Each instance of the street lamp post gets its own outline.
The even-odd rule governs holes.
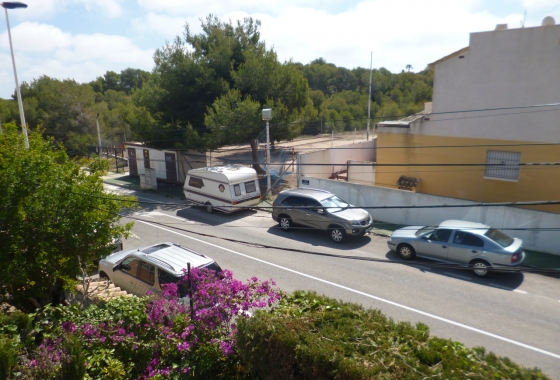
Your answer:
[[[268,109],[263,109],[262,112],[262,119],[267,121],[266,122],[266,146],[267,156],[266,160],[267,172],[267,191],[271,194],[271,186],[270,163],[270,145],[269,126],[269,122],[272,118],[272,109],[270,108]]]
[[[0,4],[5,10],[6,19],[11,53],[12,60],[15,80],[16,86],[16,90],[20,115],[22,130],[24,135],[25,143],[25,147],[29,149],[29,143],[26,123],[25,119],[23,106],[20,89],[18,81],[17,73],[14,55],[10,28],[8,14],[7,9],[27,8],[26,4],[19,2],[2,2]]]

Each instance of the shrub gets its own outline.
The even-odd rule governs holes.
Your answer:
[[[28,342],[26,348],[28,361],[19,365],[22,378],[67,379],[93,378],[98,379],[200,378],[225,379],[246,377],[247,373],[238,356],[235,348],[236,324],[249,310],[268,307],[280,299],[280,294],[272,289],[273,282],[262,282],[254,278],[244,283],[234,279],[231,272],[223,270],[218,278],[213,272],[203,269],[192,269],[191,274],[194,311],[191,315],[189,303],[177,297],[178,285],[169,284],[162,295],[141,298],[133,297],[121,297],[81,310],[77,305],[67,306],[46,307],[35,316],[35,331],[42,336],[38,345]],[[187,281],[182,279],[179,286]]]
[[[546,378],[538,369],[526,369],[505,358],[500,358],[479,348],[471,350],[456,342],[429,336],[429,328],[421,323],[414,327],[408,323],[397,323],[375,310],[366,310],[357,305],[338,301],[312,293],[299,291],[281,300],[279,307],[271,312],[258,312],[254,318],[241,320],[238,327],[237,344],[239,354],[250,371],[257,377],[271,379],[297,378],[302,379],[360,379],[383,378],[421,379],[429,377],[451,379],[474,378],[501,378],[542,379]]]

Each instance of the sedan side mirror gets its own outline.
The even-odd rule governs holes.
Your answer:
[[[422,238],[420,239],[425,240],[429,240],[427,236],[425,235],[424,235],[420,237]]]
[[[317,212],[320,214],[325,214],[325,210],[321,208],[316,210],[318,211]]]

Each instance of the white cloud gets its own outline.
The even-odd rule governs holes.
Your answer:
[[[123,0],[68,0],[69,3],[75,3],[84,4],[88,10],[96,9],[97,8],[101,10],[104,14],[110,17],[117,17],[123,15],[123,9],[120,3]]]
[[[150,0],[137,0],[139,6],[151,12],[156,12],[174,15],[178,14],[188,16],[204,17],[210,13],[218,15],[243,10],[249,12],[261,12],[271,14],[276,14],[287,8],[300,7],[327,8],[341,4],[345,4],[344,0],[271,0],[267,1],[257,0],[239,0],[233,1],[211,0],[192,0],[188,1],[180,0],[160,0],[156,1]]]
[[[65,62],[80,62],[93,61],[120,64],[130,64],[145,67],[147,62],[152,62],[153,50],[142,50],[135,45],[127,37],[99,34],[92,35],[79,35],[73,38],[73,42],[71,48],[58,50],[55,55],[58,60]]]
[[[139,32],[155,32],[166,37],[173,38],[178,35],[183,35],[184,27],[186,21],[185,17],[175,17],[157,14],[151,12],[141,18],[132,20],[133,28]]]
[[[51,25],[34,23],[35,22],[24,22],[11,29],[13,43],[15,51],[28,53],[33,52],[45,52],[52,51],[58,48],[69,46],[72,42],[72,36]],[[0,37],[0,47],[3,49],[9,49],[9,40],[6,30]]]
[[[30,81],[44,75],[59,79],[74,79],[79,82],[88,82],[110,70],[118,72],[128,67],[137,68],[149,71],[153,66],[153,49],[142,50],[128,38],[121,36],[101,34],[86,35],[82,34],[74,36],[50,25],[31,23],[19,24],[13,31],[14,46],[19,82]],[[6,32],[0,38],[0,46],[2,50],[0,54],[0,97],[7,98],[12,94],[15,87]]]
[[[171,37],[183,34],[177,27],[187,21],[194,33],[201,31],[199,19],[212,12],[221,19],[235,22],[249,16],[262,21],[262,37],[269,46],[273,46],[282,60],[292,59],[306,64],[319,56],[339,66],[351,68],[358,66],[369,67],[369,54],[373,51],[374,67],[385,67],[392,71],[400,71],[409,63],[417,70],[425,68],[427,64],[468,45],[469,32],[492,30],[496,24],[508,22],[517,28],[522,15],[518,14],[502,18],[496,17],[485,11],[474,11],[483,5],[482,0],[395,0],[389,2],[385,0],[366,0],[341,8],[342,1],[299,0],[275,0],[268,2],[245,0],[230,2],[211,0],[197,0],[186,2],[178,0],[162,0],[157,2],[146,0],[137,0],[140,6],[151,11],[142,21],[143,30],[151,29],[155,32]],[[183,19],[176,15],[186,15]]]

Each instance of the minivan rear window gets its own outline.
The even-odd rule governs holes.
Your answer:
[[[245,187],[246,193],[249,193],[256,192],[256,186],[255,181],[249,181],[251,182],[246,182],[244,183]]]

